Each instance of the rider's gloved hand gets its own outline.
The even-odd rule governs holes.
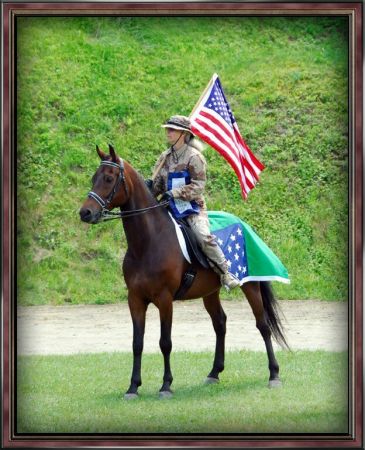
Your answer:
[[[160,202],[164,201],[168,201],[172,199],[173,199],[173,195],[171,191],[167,191],[161,196],[160,201]]]

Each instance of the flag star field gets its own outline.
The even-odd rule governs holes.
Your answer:
[[[246,255],[244,236],[242,231],[241,224],[237,223],[213,232],[216,237],[218,245],[220,246],[226,258],[230,272],[234,275],[241,281],[243,280],[244,276],[248,271],[248,263]]]

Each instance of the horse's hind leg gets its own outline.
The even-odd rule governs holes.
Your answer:
[[[203,298],[204,305],[211,318],[216,335],[216,341],[215,356],[212,369],[207,378],[205,383],[215,383],[219,381],[219,373],[224,370],[225,346],[226,322],[226,317],[219,298],[219,291],[217,291]]]
[[[269,387],[276,387],[281,385],[279,377],[279,366],[274,353],[271,336],[271,331],[266,316],[263,301],[261,294],[259,282],[249,282],[244,284],[241,288],[245,294],[254,314],[256,321],[256,326],[263,338],[268,356],[270,376],[269,381]]]
[[[141,363],[144,339],[145,325],[145,321],[147,305],[143,300],[138,297],[133,296],[133,294],[129,293],[128,302],[133,324],[133,366],[130,386],[124,397],[126,399],[130,399],[137,398],[138,394],[138,388],[142,385],[141,374]]]

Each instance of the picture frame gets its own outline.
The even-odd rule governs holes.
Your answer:
[[[2,64],[2,150],[2,279],[3,283],[2,330],[2,362],[3,366],[2,403],[2,448],[24,447],[28,448],[67,447],[170,447],[285,448],[363,448],[363,224],[363,6],[362,2],[263,2],[120,2],[3,2],[2,7],[2,35],[3,41]],[[260,16],[297,15],[336,15],[347,16],[349,20],[350,83],[349,90],[350,154],[350,212],[349,216],[350,230],[350,297],[349,301],[350,357],[350,410],[349,415],[350,433],[344,436],[288,435],[250,436],[246,435],[182,436],[141,436],[97,435],[92,436],[78,435],[17,435],[14,429],[16,406],[14,369],[16,362],[14,325],[16,320],[15,310],[16,272],[16,214],[15,199],[16,163],[14,153],[16,142],[16,103],[15,44],[14,25],[17,17],[52,16],[146,16],[160,15],[169,17],[184,16],[231,16],[256,15]]]

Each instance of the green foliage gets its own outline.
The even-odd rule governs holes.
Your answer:
[[[251,149],[265,165],[260,184],[250,193],[247,201],[243,202],[235,174],[223,158],[210,148],[204,151],[208,164],[207,202],[209,209],[234,213],[250,224],[280,258],[288,269],[292,282],[290,286],[275,286],[280,298],[342,300],[347,299],[348,261],[348,55],[346,18],[337,17],[223,17],[96,17],[68,18],[22,17],[17,19],[17,199],[18,298],[21,304],[114,302],[125,298],[125,289],[120,272],[120,263],[126,247],[121,224],[114,222],[93,227],[79,223],[78,212],[98,163],[94,148],[97,143],[104,149],[109,142],[147,178],[165,144],[165,137],[160,125],[170,114],[179,113],[188,115],[214,72],[219,74],[242,133]]]
[[[275,390],[266,388],[268,376],[266,354],[262,352],[227,352],[226,369],[221,375],[221,383],[217,385],[204,385],[203,381],[211,365],[213,357],[211,353],[190,353],[180,352],[172,354],[173,383],[174,397],[169,401],[158,400],[158,391],[162,383],[163,360],[160,354],[146,354],[143,358],[143,384],[140,388],[140,399],[131,402],[122,400],[128,386],[133,355],[120,353],[65,356],[18,357],[17,403],[17,433],[222,433],[348,433],[348,400],[347,353],[309,352],[278,352],[278,359],[281,365],[283,387]]]

